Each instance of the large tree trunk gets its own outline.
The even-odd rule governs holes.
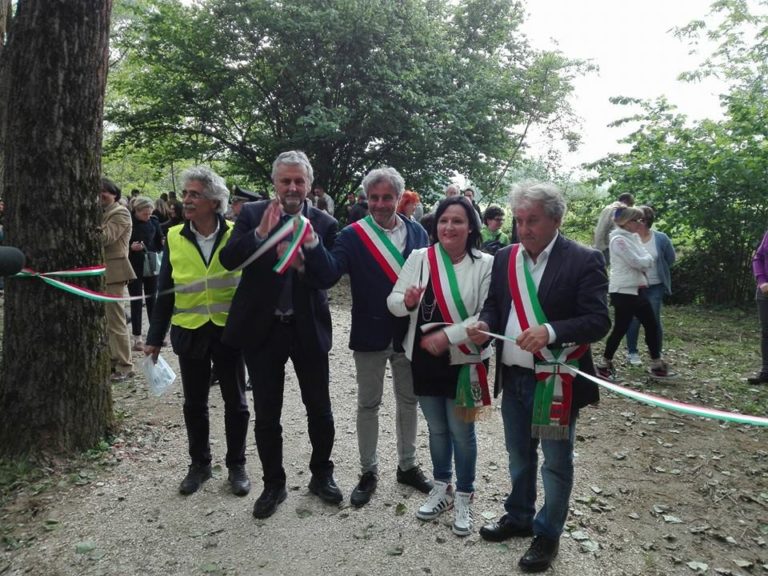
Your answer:
[[[27,256],[27,266],[43,273],[103,263],[99,229],[101,214],[99,203],[103,102],[107,70],[109,20],[112,0],[19,0],[3,56],[7,69],[8,93],[3,151],[5,167],[6,243],[20,248]],[[3,355],[0,376],[0,454],[9,455],[64,452],[94,445],[112,424],[112,402],[103,305],[65,293],[36,279],[13,279],[6,280]],[[74,280],[72,281],[101,291],[103,279]]]

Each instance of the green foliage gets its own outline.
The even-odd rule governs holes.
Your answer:
[[[124,0],[113,43],[114,54],[107,113],[111,128],[106,149],[112,158],[128,149],[143,151],[160,167],[181,159],[198,161],[223,160],[226,174],[242,177],[262,188],[268,184],[272,160],[281,150],[303,148],[314,162],[316,179],[337,200],[357,187],[364,173],[386,163],[401,170],[409,186],[430,197],[456,172],[467,174],[483,189],[499,188],[499,174],[519,160],[529,126],[535,123],[550,126],[567,125],[569,110],[566,101],[574,75],[584,70],[582,64],[558,53],[533,51],[518,29],[523,17],[522,4],[513,0],[465,0],[455,3],[420,0],[373,2],[358,0],[203,0],[189,7],[176,0]]]
[[[768,169],[768,149],[760,132],[766,130],[763,118],[765,98],[745,101],[742,96],[731,100],[726,119],[720,122],[706,120],[690,124],[663,99],[641,103],[643,114],[631,117],[641,126],[625,140],[633,146],[629,153],[609,156],[595,164],[602,180],[612,182],[611,196],[631,191],[640,203],[652,205],[659,216],[655,226],[670,235],[678,252],[684,285],[675,287],[689,293],[684,300],[696,299],[709,304],[741,302],[750,298],[754,287],[750,272],[751,254],[761,237],[768,219],[768,197],[765,186]],[[699,262],[685,262],[688,257]]]
[[[639,127],[624,140],[632,146],[630,153],[610,155],[591,166],[599,171],[600,180],[611,182],[611,196],[631,191],[640,202],[653,205],[658,214],[657,227],[669,234],[678,250],[679,262],[673,271],[673,284],[682,302],[699,301],[710,304],[743,302],[752,298],[754,287],[750,265],[752,253],[768,223],[768,94],[766,90],[768,43],[768,15],[749,12],[750,5],[767,7],[768,1],[720,0],[712,3],[712,14],[722,18],[717,25],[698,20],[677,31],[680,36],[695,41],[702,33],[719,45],[697,72],[683,75],[685,79],[694,80],[703,75],[715,74],[730,81],[729,91],[721,97],[726,119],[716,122],[708,120],[690,123],[662,98],[652,102],[620,97],[612,99],[616,105],[639,106],[640,111],[616,122],[620,124],[631,122]]]

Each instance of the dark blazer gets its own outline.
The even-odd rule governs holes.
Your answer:
[[[392,343],[395,350],[402,352],[402,341],[408,329],[408,317],[396,318],[389,312],[386,301],[394,285],[368,250],[352,226],[347,226],[341,231],[330,254],[319,254],[320,250],[306,251],[308,266],[311,266],[311,274],[316,274],[318,283],[324,287],[329,287],[334,284],[346,273],[350,275],[352,298],[352,321],[349,345],[350,349],[363,352],[384,350]],[[426,247],[428,243],[426,231],[416,222],[398,216],[408,230],[403,255],[406,260],[413,249]]]
[[[277,261],[277,251],[273,248],[243,269],[241,279],[233,300],[222,340],[228,345],[245,350],[252,350],[261,346],[270,336],[276,308],[285,277],[274,272],[272,268]],[[326,292],[313,282],[310,276],[292,271],[294,278],[292,285],[293,308],[298,344],[307,353],[327,353],[332,345],[332,334],[331,319]],[[220,253],[220,259],[224,267],[231,270],[236,268],[251,256],[262,243],[256,239],[255,232],[270,201],[266,200],[244,205],[227,244]],[[310,221],[316,233],[326,248],[330,249],[335,241],[338,231],[338,222],[326,213],[305,203],[302,212]]]
[[[538,297],[545,314],[556,335],[555,345],[592,343],[600,340],[609,332],[610,324],[607,303],[607,290],[608,282],[604,259],[599,251],[583,246],[566,238],[560,234],[555,242],[538,289]],[[487,323],[491,332],[501,333],[505,330],[509,316],[511,304],[508,277],[508,269],[512,245],[499,250],[495,257],[488,297],[478,319]],[[599,386],[584,378],[578,377],[573,384],[574,400],[572,405],[574,412],[585,405],[599,402]],[[494,396],[498,396],[501,389],[501,360],[504,342],[497,341],[496,371]],[[580,370],[594,375],[594,366],[590,349],[580,360]]]

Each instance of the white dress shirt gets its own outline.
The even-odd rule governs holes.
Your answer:
[[[531,275],[537,291],[546,268],[551,251],[559,235],[559,231],[549,244],[539,255],[535,263],[525,249],[521,246],[524,262]],[[534,369],[534,354],[522,350],[515,342],[505,341],[502,352],[502,364],[509,366],[514,365]],[[507,324],[503,335],[515,339],[522,333],[522,329],[513,303],[512,302]],[[550,324],[544,324],[548,331],[550,344],[555,341],[556,335]],[[513,261],[510,265],[514,265]]]

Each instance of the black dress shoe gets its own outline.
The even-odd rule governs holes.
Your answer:
[[[357,485],[351,493],[350,501],[353,506],[358,507],[362,506],[368,503],[371,497],[376,490],[378,479],[377,475],[373,471],[368,471],[361,476]]]
[[[520,527],[509,522],[506,513],[498,522],[494,522],[484,525],[479,532],[482,538],[487,541],[496,542],[501,542],[514,537],[531,537],[533,533],[532,527]]]
[[[253,516],[257,518],[267,518],[274,514],[279,504],[283,502],[287,497],[287,493],[284,486],[266,486],[254,505],[253,512]]]
[[[755,385],[764,384],[768,383],[768,374],[760,373],[752,377],[749,377],[747,380],[750,385]]]
[[[232,466],[229,470],[228,479],[232,493],[238,496],[245,496],[250,492],[251,484],[246,472],[244,465]]]
[[[331,475],[325,476],[317,476],[313,475],[308,486],[310,491],[324,501],[333,504],[339,504],[343,499],[342,493],[336,484],[334,479]]]
[[[191,464],[188,469],[188,473],[182,481],[179,487],[179,492],[183,495],[189,495],[194,493],[199,490],[204,482],[211,478],[212,473],[210,464],[206,465],[195,464]]]
[[[398,465],[397,472],[397,482],[408,485],[428,495],[434,486],[433,482],[429,480],[418,465],[404,472]]]
[[[540,535],[534,537],[532,543],[526,552],[519,561],[518,565],[523,572],[542,572],[548,569],[559,551],[559,540],[553,540]]]

